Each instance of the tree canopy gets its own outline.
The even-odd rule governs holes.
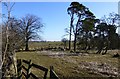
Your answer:
[[[118,14],[114,13],[110,13],[108,17],[104,16],[103,18],[99,19],[98,19],[94,16],[94,12],[93,14],[89,9],[90,8],[88,8],[82,4],[81,4],[78,2],[72,2],[70,5],[70,7],[68,7],[67,11],[71,18],[70,27],[69,44],[69,49],[71,45],[70,44],[72,32],[74,35],[74,52],[76,52],[76,44],[77,46],[77,50],[84,49],[86,53],[88,51],[86,50],[93,49],[97,48],[97,53],[101,53],[102,50],[105,50],[103,54],[105,54],[106,53],[108,49],[114,49],[118,48],[118,46],[120,38],[118,34],[116,33],[116,29],[119,25],[120,17]],[[116,41],[116,42],[113,41],[117,40]],[[78,20],[75,20],[76,19]]]

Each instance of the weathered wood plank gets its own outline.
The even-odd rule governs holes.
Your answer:
[[[37,65],[33,63],[32,63],[31,67],[32,66],[39,69],[43,71],[48,71],[48,69],[39,65]]]
[[[59,78],[56,73],[55,73],[53,69],[54,69],[53,66],[50,66],[50,79],[59,79]]]
[[[22,63],[21,59],[18,59],[17,62],[18,63],[17,66],[17,79],[21,79],[22,75]]]
[[[47,79],[47,75],[48,71],[49,70],[45,71],[44,78],[45,79]]]
[[[31,63],[30,62],[26,60],[23,60],[21,61],[27,64]]]
[[[26,73],[22,72],[22,73],[25,77],[26,78],[27,77]]]
[[[22,64],[22,68],[27,72],[28,69],[24,66]]]
[[[30,77],[31,76],[35,79],[40,79],[33,74],[34,73],[30,73]]]

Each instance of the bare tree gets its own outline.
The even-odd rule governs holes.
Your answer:
[[[7,12],[7,19],[6,26],[5,35],[6,39],[4,40],[5,42],[5,48],[2,53],[3,56],[1,57],[3,58],[2,61],[2,68],[4,71],[3,77],[4,76],[6,75],[4,75],[7,69],[8,65],[9,64],[5,64],[9,62],[15,61],[12,59],[11,58],[8,52],[9,52],[8,48],[9,50],[9,29],[10,21],[11,15],[10,17],[12,9],[15,3],[14,2],[11,6],[10,2],[5,2],[7,3],[4,3],[5,8],[6,6]],[[15,74],[16,73],[16,69],[14,64]],[[13,64],[15,63],[12,63]],[[9,66],[10,68],[10,65]],[[10,64],[11,64],[11,63],[10,63]]]
[[[20,26],[23,31],[25,39],[25,50],[28,51],[29,50],[28,43],[30,39],[35,39],[40,38],[39,33],[37,32],[41,32],[41,27],[42,29],[43,25],[41,22],[40,18],[36,17],[38,16],[27,14],[29,15],[27,15],[21,19],[21,26]]]

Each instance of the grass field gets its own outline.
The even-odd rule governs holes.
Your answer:
[[[63,43],[59,41],[55,41],[53,42],[29,42],[29,48],[32,50],[41,48],[45,48],[50,46],[51,47],[63,47]]]
[[[50,66],[54,66],[54,69],[58,76],[62,79],[62,78],[64,79],[68,78],[69,79],[69,78],[82,77],[104,77],[107,75],[103,73],[101,73],[93,68],[93,70],[91,70],[92,66],[93,67],[99,68],[96,66],[103,67],[98,65],[105,65],[107,64],[108,68],[109,66],[108,70],[112,70],[112,68],[115,69],[113,68],[118,68],[119,66],[118,62],[119,64],[118,58],[112,58],[113,53],[117,52],[119,53],[120,51],[118,50],[116,51],[108,51],[109,53],[105,55],[95,54],[91,54],[83,56],[79,55],[81,56],[54,56],[44,55],[44,52],[36,51],[32,52],[28,51],[30,52],[17,52],[16,56],[18,60],[19,59],[31,60],[29,59],[31,59],[33,63],[43,66],[49,69]],[[34,69],[32,69],[32,73],[33,72],[38,76],[40,77],[43,76],[42,72]],[[51,52],[49,51],[45,51],[49,53]],[[94,63],[98,63],[96,64],[94,66]],[[87,68],[87,67],[91,67],[91,68]]]

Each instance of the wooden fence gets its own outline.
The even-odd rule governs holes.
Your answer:
[[[50,66],[50,76],[51,77],[47,78],[48,69],[42,66],[32,63],[31,60],[27,61],[28,60],[24,60],[18,59],[17,62],[17,67],[18,75],[17,79],[21,79],[23,75],[26,79],[28,79],[32,77],[34,79],[40,79],[40,78],[36,76],[36,75],[31,72],[31,68],[33,67],[38,69],[44,71],[44,75],[43,79],[59,79],[59,78],[55,72],[54,73],[53,66]],[[23,64],[23,63],[29,66],[25,67]]]
[[[50,66],[50,79],[59,79],[59,78],[55,72],[54,73],[54,69],[53,66]]]

